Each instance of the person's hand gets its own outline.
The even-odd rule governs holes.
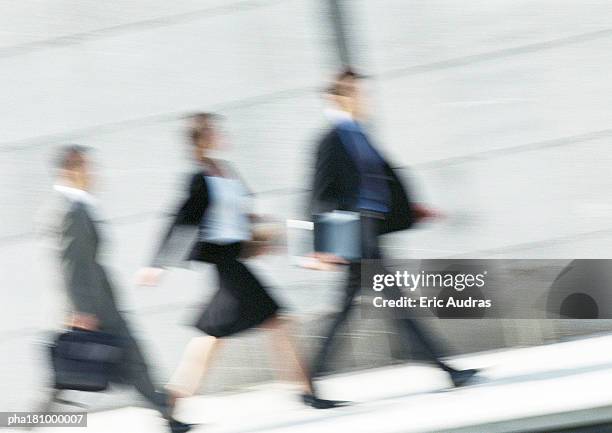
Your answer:
[[[84,330],[93,331],[97,330],[99,326],[98,320],[96,316],[90,314],[80,313],[74,313],[68,321],[68,324],[70,327]]]
[[[432,208],[426,206],[422,204],[417,203],[412,205],[416,220],[418,222],[429,219],[439,219],[445,217],[442,213]]]
[[[136,273],[135,280],[136,284],[140,286],[156,286],[159,282],[163,273],[163,269],[154,267],[146,267],[141,269]]]
[[[308,269],[314,270],[325,271],[335,271],[340,269],[340,265],[345,265],[349,263],[348,261],[342,258],[329,253],[316,252],[307,256],[301,265],[301,267]]]
[[[278,218],[272,215],[268,214],[261,214],[249,213],[248,216],[251,223],[256,224],[265,224],[269,223],[278,224],[279,222]]]
[[[313,256],[318,260],[321,262],[334,265],[344,264],[348,264],[349,262],[345,259],[343,258],[330,253],[319,252],[315,252]]]

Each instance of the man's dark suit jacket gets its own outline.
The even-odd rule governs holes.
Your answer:
[[[316,158],[314,181],[311,200],[311,213],[315,215],[336,210],[358,211],[357,207],[360,185],[360,174],[357,166],[346,147],[337,128],[334,128],[324,136],[319,145]],[[415,220],[413,208],[407,190],[386,160],[384,160],[384,170],[388,179],[389,188],[391,193],[391,208],[385,220],[383,228],[383,234],[410,228]]]
[[[86,204],[76,201],[70,203],[63,219],[61,234],[61,254],[63,273],[69,297],[75,311],[96,316],[100,324],[101,330],[112,333],[120,334],[124,327],[116,305],[112,287],[104,269],[98,260],[98,255],[100,240],[96,224],[91,217]]]

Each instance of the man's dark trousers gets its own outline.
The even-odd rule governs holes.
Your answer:
[[[359,260],[349,263],[348,281],[341,311],[335,314],[330,326],[325,335],[324,341],[313,361],[311,369],[311,379],[316,378],[321,372],[325,371],[326,364],[333,342],[334,337],[345,320],[354,304],[355,297],[359,294],[361,287],[361,265]],[[362,213],[361,220],[362,259],[367,260],[382,260],[378,239],[384,219],[384,214],[369,213]],[[431,340],[426,337],[421,328],[414,319],[394,316],[392,319],[398,328],[404,342],[409,345],[410,335],[414,336],[422,346],[427,358],[445,371],[450,372],[452,369],[440,360],[440,353]],[[391,286],[379,293],[386,299],[400,299],[402,295],[397,287]]]

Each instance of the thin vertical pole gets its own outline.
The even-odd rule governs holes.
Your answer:
[[[339,59],[341,64],[346,65],[351,65],[352,63],[349,46],[349,38],[347,26],[347,22],[346,3],[341,0],[329,0],[329,14],[334,35],[335,44]]]

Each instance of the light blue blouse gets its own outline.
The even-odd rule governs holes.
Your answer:
[[[227,244],[251,239],[250,223],[248,215],[250,208],[250,202],[245,187],[238,179],[215,176],[206,176],[209,196],[209,204],[200,227],[200,240],[218,244]]]

